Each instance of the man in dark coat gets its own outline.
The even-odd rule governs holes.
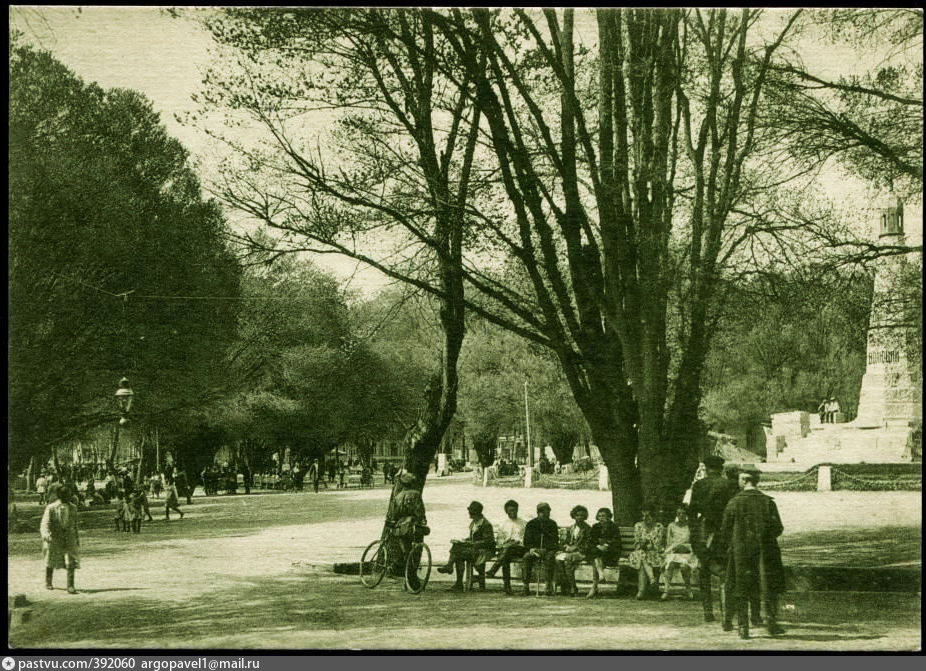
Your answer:
[[[705,622],[714,622],[711,564],[723,563],[724,558],[716,555],[717,536],[722,524],[724,511],[729,501],[738,491],[738,487],[723,475],[724,458],[712,455],[705,458],[706,477],[694,483],[689,508],[692,524],[691,534],[692,548],[699,561],[699,588],[703,606]],[[728,609],[722,604],[725,620],[729,620]]]
[[[526,596],[530,594],[530,587],[533,564],[539,561],[544,571],[546,594],[551,597],[554,593],[554,585],[555,557],[559,544],[558,526],[556,522],[550,519],[551,508],[548,503],[542,502],[537,505],[537,516],[525,525],[524,546],[526,550],[522,565],[523,589],[522,594]]]
[[[767,630],[772,637],[782,632],[777,624],[778,596],[785,590],[784,571],[777,539],[783,531],[783,526],[774,500],[757,489],[760,474],[756,471],[744,471],[739,474],[739,481],[742,491],[730,500],[724,514],[721,531],[724,546],[727,550],[727,591],[733,593],[730,601],[736,605],[740,638],[749,639],[749,609],[751,597],[758,594],[765,606]]]

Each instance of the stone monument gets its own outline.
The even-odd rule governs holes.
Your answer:
[[[874,292],[868,327],[866,369],[862,381],[857,416],[851,425],[858,428],[897,428],[909,426],[911,421],[921,419],[921,391],[913,382],[908,354],[909,326],[905,326],[905,293],[900,285],[905,255],[882,256],[875,274]],[[883,246],[904,246],[903,203],[895,197],[890,197],[878,203],[876,207],[879,217],[879,243]]]
[[[772,428],[766,432],[767,463],[806,467],[823,463],[884,463],[909,461],[911,456],[907,449],[907,440],[916,424],[921,422],[921,384],[914,378],[921,353],[917,352],[917,363],[911,362],[912,346],[919,345],[912,336],[908,309],[909,293],[903,282],[910,282],[909,262],[904,252],[904,207],[900,200],[892,196],[874,203],[877,219],[878,243],[884,252],[893,247],[898,253],[880,253],[875,274],[874,291],[868,326],[866,370],[863,376],[856,419],[848,423],[820,424],[815,414],[794,412],[772,415]]]

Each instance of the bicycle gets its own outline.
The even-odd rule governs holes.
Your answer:
[[[367,546],[362,555],[359,570],[359,576],[362,584],[370,589],[375,588],[384,578],[392,563],[388,548],[392,545],[394,525],[387,524],[381,539],[375,540]],[[415,594],[423,591],[429,579],[432,566],[432,557],[428,545],[421,540],[415,540],[410,544],[410,548],[398,565],[403,566],[403,589]]]

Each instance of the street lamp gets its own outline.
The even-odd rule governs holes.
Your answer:
[[[134,395],[133,391],[129,386],[129,382],[128,378],[124,377],[120,380],[119,387],[115,393],[116,398],[122,414],[119,424],[124,425],[128,422],[126,415],[130,411]]]
[[[128,422],[127,415],[131,407],[134,394],[132,390],[129,386],[128,378],[124,377],[119,381],[119,386],[115,393],[116,399],[121,412],[120,420],[116,426],[115,433],[108,466],[111,471],[115,471],[114,463],[119,441],[119,428]]]

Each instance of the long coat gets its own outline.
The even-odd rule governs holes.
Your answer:
[[[79,568],[79,541],[77,515],[77,509],[75,505],[58,500],[46,506],[40,525],[40,532],[43,543],[43,553],[46,568]]]
[[[693,486],[689,512],[691,520],[691,538],[693,549],[703,564],[708,565],[709,561],[725,559],[710,551],[714,544],[714,538],[721,528],[724,512],[728,503],[738,491],[737,485],[721,474],[712,474],[695,482]]]
[[[774,499],[755,489],[748,489],[742,491],[731,499],[726,508],[723,519],[721,535],[727,554],[727,574],[733,576],[737,596],[744,598],[758,591],[763,599],[780,594],[785,588],[784,570],[777,539],[784,530]]]

